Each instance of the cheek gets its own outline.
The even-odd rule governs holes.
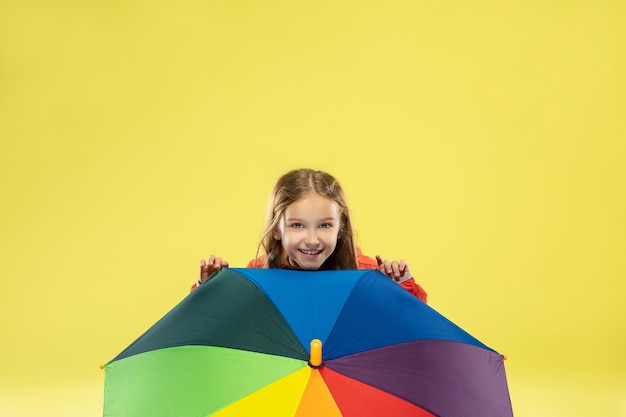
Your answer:
[[[333,234],[329,234],[326,238],[326,241],[329,246],[336,247],[338,239],[339,239],[339,234],[335,233],[331,233]]]

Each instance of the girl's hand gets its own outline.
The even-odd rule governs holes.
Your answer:
[[[377,254],[376,258],[378,265],[378,270],[387,276],[397,282],[402,282],[412,277],[412,275],[407,264],[406,264],[405,260],[395,261],[384,260],[379,256]]]
[[[222,257],[215,257],[212,253],[206,262],[203,258],[200,262],[200,283],[204,283],[209,276],[218,271],[223,267],[227,267],[229,262],[222,260]]]

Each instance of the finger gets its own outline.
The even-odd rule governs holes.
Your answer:
[[[383,272],[387,275],[391,277],[393,273],[393,268],[391,262],[387,260],[384,260],[382,265],[383,267]]]
[[[397,261],[393,261],[391,265],[393,273],[393,277],[396,281],[400,276],[400,269],[399,264]]]
[[[378,265],[378,269],[380,272],[385,273],[386,271],[385,265],[384,264],[384,260],[378,255],[376,255],[376,260]]]
[[[203,259],[201,259],[200,264],[200,270],[201,274],[205,272],[208,268],[208,266],[205,260]]]
[[[200,281],[201,283],[205,281],[208,277],[209,275],[208,270],[208,266],[206,262],[205,262],[203,258],[200,262]]]
[[[410,269],[409,269],[408,265],[405,260],[401,260],[400,263],[401,276],[405,276],[406,274],[410,273]]]

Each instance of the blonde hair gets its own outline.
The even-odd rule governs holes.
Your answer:
[[[265,268],[280,268],[287,260],[280,240],[274,238],[279,222],[288,206],[302,197],[312,192],[316,193],[337,203],[340,209],[340,228],[336,248],[319,269],[357,269],[358,265],[356,247],[355,236],[345,194],[339,182],[331,175],[325,172],[308,169],[299,169],[290,171],[278,179],[271,194],[267,210],[265,228],[261,236],[257,250],[256,267],[259,262]],[[258,255],[261,248],[264,252],[264,261],[259,260]]]

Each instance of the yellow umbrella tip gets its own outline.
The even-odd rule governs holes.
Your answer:
[[[322,342],[318,339],[313,339],[310,343],[310,352],[309,365],[313,368],[319,368],[322,363]]]

